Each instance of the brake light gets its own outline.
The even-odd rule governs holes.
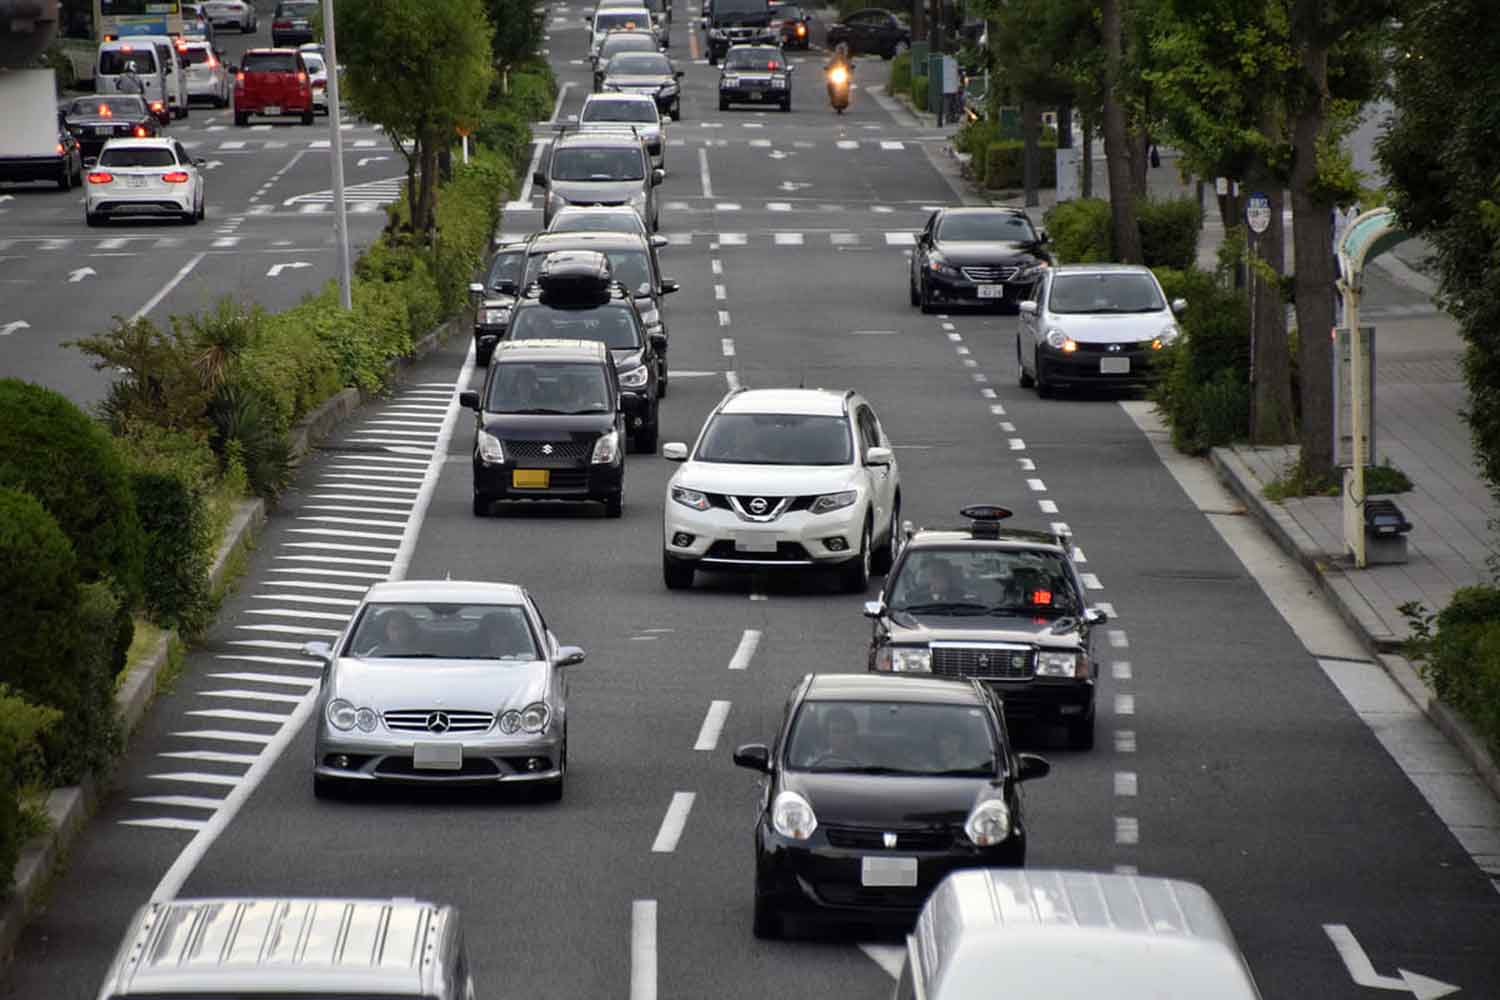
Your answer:
[[[145,127],[139,125],[135,127],[134,134],[137,137],[143,138],[148,136],[148,133]]]
[[[55,151],[58,155],[63,155],[65,151],[64,146],[61,142],[56,144]]]
[[[1053,597],[1051,590],[1039,589],[1032,592],[1031,597],[1032,604],[1039,606],[1051,606]]]
[[[806,28],[805,24],[800,24],[800,22],[797,26],[797,34],[800,36],[806,34]]]
[[[101,118],[102,117],[106,118],[114,116],[112,110],[108,104],[102,104],[98,106],[98,112]]]
[[[114,179],[111,173],[100,171],[88,173],[87,178],[88,182],[92,184],[104,184],[111,183]]]
[[[273,28],[291,28],[291,23],[289,20],[273,21]]]
[[[215,68],[219,65],[216,57],[210,52],[205,63],[211,68]]]
[[[121,47],[121,51],[128,53],[133,52],[133,47],[129,45],[125,45]]]
[[[326,81],[318,80],[312,82],[313,89],[325,89],[326,85]]]
[[[768,69],[773,71],[779,69],[779,64],[776,60],[772,60],[768,62]]]
[[[245,72],[236,72],[236,83],[243,83],[245,80]]]
[[[153,101],[150,106],[152,111],[157,112],[161,112],[164,106],[162,101]]]
[[[163,181],[170,183],[186,183],[189,179],[188,173],[180,171],[167,172],[162,177]]]

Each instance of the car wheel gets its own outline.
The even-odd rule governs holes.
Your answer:
[[[840,568],[840,582],[844,591],[848,593],[864,593],[868,588],[871,571],[872,553],[872,533],[867,520],[862,533],[859,555]]]
[[[692,587],[695,574],[695,567],[689,562],[675,558],[665,553],[663,553],[663,577],[665,586],[670,590],[684,590]]]
[[[932,314],[935,310],[935,306],[930,300],[926,279],[924,278],[919,281],[918,304],[922,313],[927,314]]]
[[[617,519],[621,517],[623,513],[623,487],[620,492],[607,496],[604,502],[606,518]]]
[[[236,111],[234,115],[234,124],[238,127],[246,127],[249,123],[249,113],[241,112]]]
[[[483,518],[488,516],[493,502],[491,498],[483,494],[475,493],[472,499],[472,511],[474,516]]]
[[[671,118],[675,122],[680,122],[682,119],[680,106],[674,106],[669,113]]]
[[[310,125],[314,124],[315,118],[315,112],[311,109],[301,115],[301,124],[306,125]]]
[[[247,34],[255,32],[255,25],[252,21],[249,25],[241,25],[241,34]]]
[[[764,940],[777,940],[784,936],[784,922],[780,911],[770,903],[768,899],[757,892],[755,896],[753,916],[752,931],[756,938]]]
[[[1086,717],[1070,721],[1066,724],[1068,745],[1071,749],[1085,751],[1093,749],[1095,742],[1095,713],[1091,711]]]
[[[493,348],[476,350],[476,365],[480,367],[488,367],[492,359]]]
[[[884,543],[874,552],[871,562],[872,572],[883,575],[890,571],[897,553],[900,528],[900,496],[898,491],[893,502],[888,531],[888,536]]]
[[[85,216],[86,225],[90,227],[97,227],[103,224],[103,219],[99,214],[86,211]]]
[[[1024,389],[1032,388],[1034,384],[1034,380],[1032,376],[1025,368],[1022,356],[1020,337],[1018,335],[1016,349],[1018,369],[1019,374],[1018,379],[1019,386]]]
[[[58,189],[65,192],[70,190],[73,185],[73,171],[71,161],[65,159],[62,165],[62,169],[57,182]]]
[[[637,453],[646,454],[656,454],[659,429],[658,418],[653,417],[653,422],[642,427],[633,437],[633,443]]]
[[[791,110],[791,102],[789,98],[781,103],[780,110],[785,113],[792,111]]]
[[[658,390],[657,394],[658,400],[665,398],[668,393],[669,378],[667,366],[664,361],[658,371]]]
[[[910,305],[914,307],[920,306],[921,302],[914,275],[909,275],[909,295]]]

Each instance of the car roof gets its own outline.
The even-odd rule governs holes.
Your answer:
[[[844,415],[846,392],[818,389],[755,389],[741,391],[732,395],[721,407],[721,412],[732,413],[789,414],[840,416]]]
[[[261,47],[246,49],[243,54],[243,56],[265,54],[300,54],[300,49],[289,47]]]
[[[648,28],[615,29],[609,33],[603,44],[607,44],[612,39],[623,37],[627,38],[637,36],[650,40],[655,46],[657,35]],[[618,8],[608,9],[608,13],[633,13],[634,9]],[[656,51],[660,52],[659,45]]]
[[[783,51],[778,45],[762,43],[741,43],[731,45],[728,51],[731,52],[739,50],[765,50],[779,54]]]
[[[1028,868],[1024,869],[965,869],[943,880],[922,909],[914,950],[923,968],[927,996],[973,995],[1001,975],[1017,995],[1114,996],[1211,996],[1225,1000],[1248,1000],[1259,996],[1224,916],[1205,888],[1183,880],[1116,874]],[[1160,993],[1160,985],[1169,982],[1174,986],[1169,994]]]
[[[522,590],[518,585],[500,582],[408,579],[409,580],[379,582],[372,585],[365,595],[365,601],[375,602],[436,601],[493,604],[522,604]]]
[[[982,700],[971,685],[945,678],[889,675],[874,673],[811,675],[803,700],[822,701],[861,700],[965,705],[970,706],[981,704]]]
[[[183,48],[208,48],[212,51],[212,43],[205,39],[184,39]]]
[[[156,137],[126,137],[110,139],[105,145],[110,148],[156,148],[171,149],[176,141],[171,137],[158,136]]]
[[[606,363],[608,359],[607,347],[600,342],[571,339],[551,338],[541,338],[533,340],[503,341],[497,343],[491,364],[525,361],[586,362]]]
[[[528,253],[534,255],[569,250],[603,251],[629,249],[649,250],[649,242],[643,233],[604,231],[574,231],[570,232],[544,232],[536,234],[529,243]]]
[[[643,141],[634,132],[617,129],[589,129],[586,124],[564,133],[556,141],[555,145],[614,146],[640,149]]]
[[[944,528],[921,528],[907,540],[906,547],[936,548],[951,547],[1050,549],[1060,554],[1065,554],[1064,548],[1057,543],[1057,536],[1037,530],[1018,528],[1000,528],[995,537],[978,537],[968,528]]]
[[[1078,274],[1097,273],[1135,273],[1152,274],[1150,268],[1144,265],[1112,263],[1075,263],[1059,265],[1052,269],[1054,273]]]
[[[585,107],[590,104],[603,103],[645,103],[655,107],[655,98],[649,94],[641,93],[604,92],[587,95],[585,102]],[[599,123],[580,123],[587,126]]]
[[[641,221],[639,213],[632,207],[628,205],[570,205],[559,206],[554,213],[554,221],[557,216],[562,214],[583,216],[594,215],[627,216],[634,217],[637,221]],[[524,245],[525,240],[506,245]],[[640,222],[644,232],[644,221]]]
[[[1028,217],[1024,209],[1011,206],[946,206],[938,210],[944,215],[1004,215]]]

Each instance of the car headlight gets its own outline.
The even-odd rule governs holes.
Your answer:
[[[355,716],[355,725],[361,731],[367,733],[374,732],[378,725],[379,717],[373,709],[361,707],[357,710]]]
[[[671,499],[675,502],[694,510],[703,511],[709,510],[711,505],[705,493],[677,486],[673,486],[670,491]]]
[[[538,702],[527,706],[520,712],[520,723],[522,731],[533,734],[543,732],[550,721],[550,710],[546,704]]]
[[[617,431],[612,430],[598,438],[594,447],[591,460],[593,464],[606,464],[613,463],[619,457],[619,440]]]
[[[1054,652],[1042,651],[1037,654],[1036,676],[1068,677],[1088,677],[1088,665],[1086,657],[1081,654],[1073,652]]]
[[[739,77],[726,75],[721,78],[720,84],[721,88],[735,88],[739,86]]]
[[[1170,323],[1162,329],[1152,343],[1153,349],[1159,350],[1175,342],[1181,335],[1181,331],[1177,324]]]
[[[1077,350],[1077,344],[1061,330],[1053,328],[1046,331],[1045,340],[1049,347],[1067,353],[1071,353]]]
[[[326,714],[328,722],[336,729],[347,732],[353,729],[357,721],[357,709],[352,703],[344,699],[335,699],[327,705]]]
[[[709,37],[715,39],[722,39],[726,37],[726,32],[720,28],[711,28],[708,33]]]
[[[947,262],[944,258],[937,254],[929,255],[928,265],[931,270],[949,277],[962,278],[963,274],[957,267]]]
[[[810,838],[817,828],[817,819],[809,802],[797,792],[783,791],[777,797],[772,808],[772,826],[777,833],[790,839],[804,841]]]
[[[646,193],[642,191],[632,194],[629,198],[629,204],[639,211],[643,209],[647,199]]]
[[[482,325],[492,326],[503,325],[508,322],[510,311],[509,307],[502,307],[498,308],[486,308],[482,310],[481,319]]]
[[[488,465],[504,462],[504,452],[500,440],[488,432],[482,430],[477,433],[476,441],[477,447],[481,460]]]
[[[568,200],[563,196],[557,193],[553,190],[549,189],[547,193],[547,200],[556,207],[564,207],[569,204]]]
[[[642,388],[646,386],[648,381],[648,369],[642,364],[619,375],[620,386],[627,388]]]
[[[1016,274],[1016,280],[1033,280],[1040,277],[1043,272],[1050,266],[1047,261],[1037,261],[1019,269]]]
[[[987,847],[1002,843],[1011,833],[1011,819],[1008,807],[1000,799],[988,799],[978,804],[971,812],[965,822],[964,830],[971,842],[980,847]]]
[[[810,508],[811,513],[816,514],[826,513],[849,507],[855,503],[858,495],[856,491],[851,490],[822,495],[815,499]]]
[[[878,671],[897,673],[925,673],[931,671],[931,652],[927,646],[883,646],[877,653],[875,666]]]

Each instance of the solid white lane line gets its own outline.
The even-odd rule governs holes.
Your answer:
[[[132,322],[140,319],[148,314],[189,275],[204,258],[207,253],[198,253],[176,272],[173,277],[130,317]]]
[[[208,676],[215,679],[269,684],[299,688],[303,690],[318,686],[320,680],[313,678],[251,672],[230,672],[228,673],[212,673]]]
[[[273,566],[269,572],[302,576],[325,576],[338,578],[376,581],[385,579],[385,573],[325,569],[317,567],[287,566]],[[324,587],[331,589],[342,589],[345,585],[324,584],[316,582],[292,581],[278,581],[278,586],[290,585]],[[368,588],[367,584],[352,587],[353,592],[362,592]]]
[[[359,601],[355,599],[314,596],[294,593],[274,594],[268,592],[251,595],[252,600],[283,600],[327,606],[352,608],[357,606]],[[356,590],[361,588],[350,588]]]
[[[298,555],[279,555],[272,558],[279,560],[302,562],[316,562],[320,564],[330,562],[342,564],[367,566],[373,568],[377,567],[383,570],[389,566],[389,560],[379,560],[337,556],[320,556]],[[374,574],[343,574],[336,571],[328,570],[323,572],[327,574],[370,576],[374,575],[379,579],[386,579],[386,573]],[[298,566],[290,568],[286,571],[293,572],[315,572]]]
[[[175,732],[171,734],[177,737],[195,739],[215,740],[228,742],[266,744],[273,738],[271,734],[260,734],[228,730],[193,730]]]
[[[743,633],[740,641],[729,663],[729,670],[743,670],[747,668],[752,657],[757,650],[762,633],[758,630],[747,629]]]
[[[706,148],[698,148],[697,152],[699,161],[702,198],[713,198],[713,191]]]
[[[1115,821],[1115,841],[1117,845],[1135,845],[1139,843],[1139,822],[1136,817],[1116,816]]]
[[[723,356],[727,358],[731,358],[735,357],[735,348],[733,338],[721,338],[721,348]]]
[[[651,849],[653,853],[669,853],[675,850],[684,830],[687,819],[695,799],[695,792],[675,792],[669,805]]]
[[[148,796],[134,797],[129,801],[151,804],[185,808],[201,809],[211,811],[216,810],[222,802],[222,799],[180,795],[165,795],[161,796]]]
[[[1112,662],[1111,669],[1113,678],[1117,680],[1130,680],[1132,677],[1132,665],[1130,661],[1122,660]]]
[[[1120,753],[1136,753],[1136,735],[1135,730],[1121,729],[1114,732],[1114,746],[1116,751]]]
[[[158,756],[176,759],[182,759],[221,763],[248,765],[253,764],[257,758],[258,754],[242,754],[214,751],[176,751],[160,753]]]
[[[1130,771],[1119,771],[1114,774],[1114,795],[1121,797],[1136,797],[1138,792],[1138,782],[1137,773]]]
[[[636,900],[632,902],[631,937],[630,1000],[657,1000],[657,900]]]
[[[1127,693],[1116,693],[1114,700],[1114,713],[1117,715],[1135,715],[1135,695]]]
[[[278,587],[287,587],[329,592],[338,592],[362,594],[369,589],[368,585],[344,584],[338,584],[321,581],[286,580],[278,579],[270,582]],[[288,568],[274,568],[272,572],[289,573],[313,572]],[[352,576],[362,576],[365,574],[346,574]],[[324,573],[335,573],[338,571],[324,571]],[[288,595],[286,599],[295,599]],[[372,578],[379,578],[372,574]]]
[[[715,749],[726,721],[731,705],[730,701],[715,700],[711,702],[701,727],[694,747],[694,751],[711,751]]]

